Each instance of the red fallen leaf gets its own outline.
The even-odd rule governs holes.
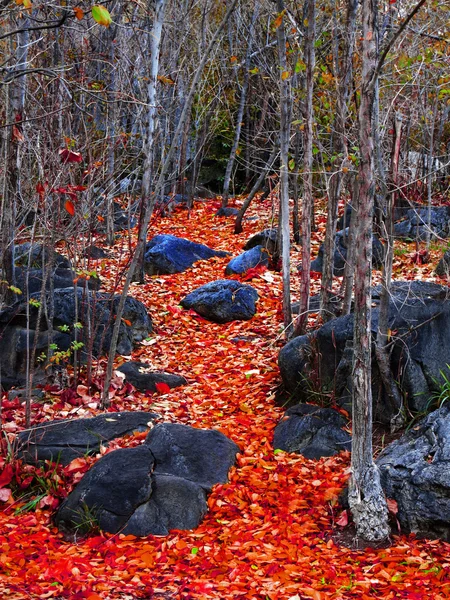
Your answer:
[[[155,386],[157,391],[161,394],[165,394],[170,392],[170,388],[168,384],[164,382],[157,382]]]
[[[68,200],[65,201],[64,207],[68,213],[72,216],[76,215],[75,214],[75,207],[72,201]]]
[[[340,526],[340,527],[344,527],[348,525],[348,514],[347,510],[343,510],[340,515],[338,519],[336,520],[336,524]]]
[[[18,141],[21,142],[23,142],[25,138],[18,128],[18,127],[14,125],[12,129],[12,137]]]
[[[7,502],[12,496],[12,491],[8,488],[1,488],[0,491],[0,501],[3,502]]]
[[[415,264],[425,264],[429,262],[429,254],[427,250],[426,249],[422,249],[410,254],[411,261]]]
[[[171,305],[167,306],[168,311],[175,315],[176,314],[181,314],[183,311],[180,307],[176,306],[169,306]]]
[[[47,506],[52,509],[55,509],[60,503],[59,499],[51,495],[45,495],[39,502],[39,508],[44,508]]]
[[[41,183],[42,182],[38,182],[36,186],[36,191],[38,194],[41,200],[45,199],[44,198],[45,193],[46,185]]]
[[[0,488],[2,488],[10,483],[12,479],[14,474],[14,470],[12,465],[9,462],[4,468],[0,474]]]
[[[64,469],[65,473],[71,473],[80,471],[82,472],[86,470],[88,470],[89,466],[87,462],[84,458],[76,458],[70,462]]]
[[[387,499],[387,504],[389,512],[395,515],[398,513],[398,504],[395,500],[391,499]]]
[[[61,158],[62,162],[66,163],[81,163],[83,159],[81,153],[72,151],[66,148],[63,148],[59,150],[59,155]]]
[[[126,325],[131,327],[132,325],[131,321],[128,319],[122,318],[122,320]]]

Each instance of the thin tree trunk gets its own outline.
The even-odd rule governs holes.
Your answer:
[[[372,221],[375,186],[374,172],[373,121],[374,89],[373,78],[377,65],[377,48],[376,37],[377,9],[376,0],[362,0],[362,55],[361,98],[359,116],[360,163],[358,176],[359,182],[359,198],[357,216],[357,231],[355,249],[355,296],[352,388],[353,386],[353,405],[352,472],[349,488],[349,503],[356,527],[357,535],[366,541],[378,541],[387,539],[390,533],[386,500],[380,482],[379,472],[373,460],[372,441],[371,339]]]
[[[244,76],[240,100],[236,122],[235,134],[229,157],[227,164],[224,181],[224,186],[222,196],[222,207],[226,207],[228,203],[231,176],[240,140],[242,123],[246,101],[249,82],[249,72],[251,60],[251,52],[256,23],[259,12],[259,3],[258,0],[255,4],[253,15],[250,27],[249,37],[244,65]]]
[[[343,177],[343,169],[346,165],[347,146],[345,133],[348,109],[347,107],[353,70],[352,65],[355,41],[356,19],[356,13],[358,5],[358,0],[349,0],[347,8],[347,14],[345,34],[346,38],[342,67],[339,69],[339,43],[337,37],[337,14],[338,8],[335,4],[334,15],[335,22],[334,63],[335,72],[339,74],[336,125],[334,152],[337,158],[333,164],[335,171],[330,179],[327,209],[327,216],[322,277],[321,309],[323,321],[329,320],[334,313],[332,309],[334,257],[338,209]]]
[[[313,102],[315,55],[315,39],[316,35],[315,20],[315,0],[308,0],[306,11],[307,24],[305,38],[305,55],[306,69],[305,90],[306,94],[305,105],[303,183],[302,227],[301,231],[302,247],[302,266],[300,286],[300,300],[299,315],[295,324],[295,335],[302,335],[306,329],[309,307],[310,285],[311,245],[311,233],[314,207],[313,194],[313,129],[314,113]]]
[[[386,241],[386,253],[383,266],[381,288],[377,337],[375,349],[378,367],[385,391],[390,401],[392,409],[391,426],[391,431],[396,431],[404,425],[405,419],[403,412],[403,403],[401,395],[390,368],[390,359],[387,347],[389,339],[389,305],[391,285],[393,261],[394,224],[393,213],[395,205],[396,191],[398,180],[398,171],[400,152],[402,120],[400,115],[396,115],[394,123],[394,134],[391,173],[391,180],[392,188],[388,198],[384,222],[385,228],[383,235]]]
[[[289,339],[292,328],[292,321],[290,291],[290,239],[289,216],[289,172],[288,161],[290,130],[290,87],[286,56],[286,38],[284,26],[284,17],[277,29],[278,55],[280,71],[280,78],[279,82],[280,90],[280,183],[279,187],[280,203],[280,220],[279,231],[281,238],[282,275],[283,287],[283,315],[285,335]],[[277,0],[277,8],[279,15],[284,16],[284,0]]]
[[[165,11],[167,0],[156,0],[155,5],[155,18],[151,36],[150,48],[151,50],[151,59],[149,81],[147,92],[148,112],[147,117],[146,138],[144,148],[144,153],[143,174],[141,195],[141,212],[139,222],[139,232],[137,236],[146,235],[147,223],[144,227],[145,220],[144,216],[149,211],[148,206],[152,201],[151,187],[152,181],[152,174],[153,154],[155,135],[157,111],[156,100],[156,93],[157,79],[159,68],[161,37]],[[144,245],[141,250],[139,246],[139,254],[135,269],[132,275],[135,280],[143,283],[144,279],[143,264]],[[152,205],[150,215],[153,209]]]

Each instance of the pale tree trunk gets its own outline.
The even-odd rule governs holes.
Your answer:
[[[436,123],[438,104],[438,92],[435,88],[434,92],[435,96],[433,106],[433,108],[428,111],[430,116],[430,121],[428,129],[429,131],[429,140],[427,156],[427,215],[426,240],[426,250],[429,251],[431,239],[431,220],[432,198],[432,186],[434,166],[433,164],[434,148],[434,134]]]
[[[313,213],[313,129],[314,115],[313,102],[315,55],[315,38],[316,34],[315,21],[315,0],[308,0],[306,10],[305,55],[306,70],[305,85],[305,94],[304,150],[303,173],[303,195],[301,229],[302,251],[302,267],[300,285],[300,303],[299,314],[295,326],[295,335],[302,335],[306,329],[309,307],[310,285],[311,245],[311,233]]]
[[[150,34],[150,50],[151,58],[149,80],[147,91],[147,98],[148,108],[146,130],[146,137],[144,145],[144,153],[143,172],[141,196],[141,211],[139,221],[139,237],[142,234],[146,235],[146,229],[149,223],[145,224],[144,214],[149,210],[148,205],[154,201],[151,191],[153,155],[157,114],[156,95],[157,79],[159,68],[161,39],[164,16],[167,0],[156,0],[155,5],[155,16],[153,28]],[[144,245],[139,251],[138,259],[132,275],[135,281],[143,283],[144,279],[143,266],[143,261]],[[152,205],[150,215],[153,209]]]
[[[112,378],[113,366],[125,303],[127,294],[140,260],[144,252],[147,234],[147,230],[153,210],[155,199],[161,192],[164,186],[166,175],[175,152],[177,143],[191,109],[192,103],[197,86],[206,63],[238,1],[232,0],[229,7],[205,51],[193,78],[176,130],[173,136],[171,145],[166,155],[153,193],[143,198],[145,202],[145,207],[136,247],[125,280],[120,300],[117,309],[110,347],[102,397],[102,408],[110,406],[109,391],[110,383]],[[162,4],[166,0],[161,0]]]
[[[332,165],[335,170],[330,179],[328,195],[326,232],[324,244],[324,255],[322,277],[321,308],[323,321],[329,320],[334,314],[332,306],[332,300],[333,294],[332,290],[333,278],[334,256],[338,210],[338,205],[341,192],[344,170],[349,168],[346,159],[347,153],[346,134],[346,122],[348,110],[347,106],[353,69],[352,64],[355,41],[356,15],[359,0],[349,0],[347,7],[344,56],[340,57],[338,36],[337,13],[339,9],[336,4],[334,10],[334,55],[333,60],[337,81],[337,108],[335,141],[333,151],[337,158]]]
[[[107,121],[106,125],[108,133],[108,161],[107,165],[108,175],[108,191],[106,201],[107,205],[106,209],[106,240],[107,244],[112,246],[115,240],[114,219],[114,194],[116,187],[114,179],[115,163],[115,152],[116,134],[117,104],[116,100],[117,90],[115,53],[116,43],[116,34],[119,30],[115,23],[105,34],[107,40],[109,64],[109,83],[107,95],[107,107],[106,109]],[[120,16],[120,10],[114,11]],[[115,6],[119,9],[119,3]]]
[[[236,122],[235,134],[226,168],[224,180],[224,186],[222,196],[222,207],[226,207],[228,203],[231,176],[239,144],[241,133],[242,123],[245,107],[249,82],[249,72],[251,60],[251,49],[252,49],[255,27],[259,12],[259,2],[257,1],[255,5],[251,23],[244,65],[244,75],[238,112]]]
[[[401,25],[383,49],[381,56],[377,60],[377,0],[362,0],[362,64],[359,121],[360,162],[358,176],[358,201],[355,246],[355,295],[352,386],[353,424],[351,474],[349,485],[348,501],[356,527],[357,536],[367,541],[378,541],[387,540],[390,533],[387,504],[380,482],[379,472],[373,460],[372,445],[371,337],[372,228],[375,187],[374,168],[373,115],[375,93],[378,76],[390,49],[426,0],[420,0],[403,20]]]
[[[383,266],[380,299],[378,327],[375,350],[378,367],[385,391],[389,399],[392,413],[391,420],[391,431],[395,431],[401,428],[405,423],[405,418],[401,393],[394,379],[390,366],[390,358],[387,346],[389,342],[389,305],[393,264],[394,222],[393,216],[398,180],[398,172],[400,152],[402,123],[401,115],[396,115],[394,123],[394,134],[391,171],[391,192],[387,198],[386,209],[386,215],[383,221],[384,225],[383,237],[386,241],[386,253]]]
[[[286,38],[284,26],[284,18],[277,29],[278,55],[280,74],[279,84],[280,88],[280,182],[279,186],[280,204],[280,215],[281,247],[283,294],[283,315],[285,334],[289,339],[292,328],[292,320],[290,296],[290,239],[289,216],[289,181],[288,160],[290,129],[290,87],[286,56]],[[280,15],[283,15],[284,7],[284,0],[277,0],[277,9]]]
[[[357,214],[355,249],[355,284],[354,333],[353,350],[354,354],[352,379],[353,393],[353,430],[351,466],[352,472],[349,488],[349,504],[356,527],[358,537],[368,541],[380,541],[388,538],[390,533],[386,500],[380,482],[379,472],[373,460],[372,441],[371,341],[371,311],[372,219],[375,190],[373,132],[372,128],[374,95],[373,77],[377,67],[376,21],[377,17],[377,7],[376,0],[362,0],[362,57],[361,98],[359,116],[360,163],[358,176],[359,182],[359,198]]]
[[[20,198],[21,182],[21,159],[20,146],[24,141],[21,123],[24,119],[26,84],[27,84],[26,73],[28,58],[29,36],[29,20],[26,16],[23,29],[17,34],[15,38],[11,37],[10,42],[11,54],[15,57],[14,72],[14,78],[8,86],[6,107],[5,112],[7,126],[4,130],[3,161],[6,171],[3,183],[2,198],[0,215],[1,263],[2,274],[1,295],[3,303],[10,304],[16,299],[16,295],[11,286],[15,285],[14,268],[14,243],[17,202]],[[6,286],[2,281],[7,281]]]

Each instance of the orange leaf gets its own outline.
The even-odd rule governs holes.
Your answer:
[[[80,7],[76,7],[72,10],[74,10],[74,13],[77,20],[82,20],[84,16],[84,12]]]
[[[72,216],[76,215],[75,214],[75,207],[73,203],[69,200],[66,200],[64,207],[68,213]]]

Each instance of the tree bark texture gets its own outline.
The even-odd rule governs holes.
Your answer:
[[[362,81],[359,117],[360,161],[358,177],[359,181],[359,197],[357,217],[357,229],[355,249],[355,285],[354,332],[354,354],[352,378],[353,390],[353,407],[352,472],[349,488],[349,503],[356,527],[357,535],[366,541],[378,541],[387,539],[390,533],[386,500],[380,483],[379,472],[373,460],[372,441],[371,341],[371,285],[373,204],[375,191],[373,134],[372,127],[373,117],[374,87],[372,79],[377,66],[376,22],[377,16],[377,7],[376,0],[362,0]]]
[[[290,125],[290,85],[289,81],[286,56],[286,36],[284,26],[284,18],[277,30],[278,53],[280,72],[280,162],[280,224],[283,291],[283,315],[285,335],[289,338],[292,327],[292,320],[290,296],[290,249],[289,206],[289,169],[288,165],[289,157]],[[277,10],[281,16],[284,12],[284,0],[277,0]]]
[[[339,200],[344,176],[343,167],[348,168],[346,157],[348,152],[346,138],[346,122],[348,111],[347,106],[353,69],[353,56],[355,40],[357,0],[349,0],[348,3],[344,37],[345,41],[344,54],[340,62],[337,20],[338,6],[334,10],[334,66],[337,79],[337,110],[333,151],[337,158],[333,164],[335,171],[329,180],[326,232],[324,244],[324,255],[322,277],[321,305],[322,317],[325,321],[329,320],[334,313],[331,306],[333,293],[332,289],[333,281],[334,253]]]
[[[305,56],[306,69],[305,86],[304,137],[303,184],[303,196],[301,226],[302,252],[302,268],[300,282],[300,302],[299,315],[295,324],[295,335],[302,335],[306,329],[309,307],[310,285],[311,245],[311,233],[313,213],[313,130],[314,116],[313,101],[314,79],[315,59],[316,15],[315,0],[308,0],[306,10]]]

